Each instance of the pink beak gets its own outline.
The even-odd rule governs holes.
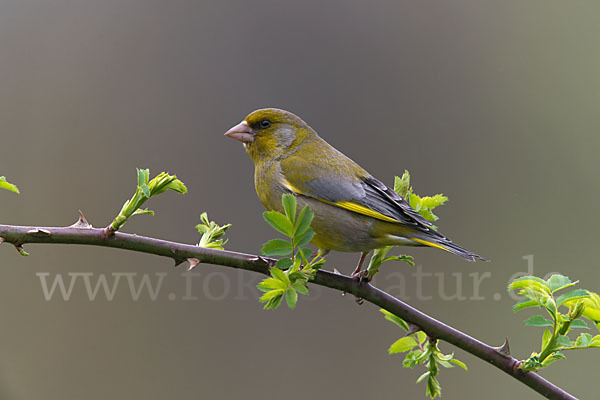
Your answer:
[[[227,131],[224,135],[226,136],[244,143],[249,143],[254,142],[254,138],[256,133],[247,123],[246,121],[242,121],[241,123],[233,127]]]

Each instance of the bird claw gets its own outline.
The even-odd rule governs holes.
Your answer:
[[[363,282],[367,282],[367,284],[370,280],[370,279],[368,275],[368,271],[364,270],[366,271],[362,271],[354,272],[350,277],[355,278],[359,281],[358,282],[359,287]],[[362,305],[364,303],[364,299],[361,298],[357,296],[355,296],[355,301],[358,305]]]
[[[360,285],[364,282],[370,282],[371,279],[369,278],[368,271],[364,270],[365,271],[360,271],[356,272],[351,275],[352,278],[358,278],[358,284]]]

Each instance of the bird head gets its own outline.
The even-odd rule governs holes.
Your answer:
[[[254,162],[269,160],[284,154],[300,144],[306,139],[317,135],[304,121],[294,114],[284,110],[272,108],[267,108],[254,111],[247,116],[242,122],[228,130],[224,135],[242,142],[246,150]]]

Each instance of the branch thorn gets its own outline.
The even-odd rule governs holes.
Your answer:
[[[254,261],[258,261],[263,263],[267,265],[268,267],[272,267],[276,264],[276,260],[271,258],[266,258],[261,256],[257,256],[254,260]]]
[[[93,227],[87,220],[81,210],[77,210],[79,211],[79,217],[77,221],[72,225],[70,227],[74,228],[83,229],[92,229]]]
[[[495,350],[502,355],[506,357],[511,357],[509,345],[508,337],[505,337],[505,341],[502,346],[498,347],[493,347],[494,351]]]
[[[189,265],[187,269],[188,272],[195,268],[197,265],[201,263],[201,261],[197,258],[188,258],[185,260],[189,262]]]

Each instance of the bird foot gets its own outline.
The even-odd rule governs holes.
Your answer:
[[[364,282],[368,282],[371,280],[368,275],[368,273],[365,269],[365,271],[359,271],[352,273],[351,277],[357,279],[358,281],[358,285],[360,285]],[[354,296],[355,300],[355,301],[358,305],[362,305],[364,303],[364,299],[361,298],[357,296]]]
[[[368,271],[364,270],[365,271],[358,271],[351,274],[352,279],[353,278],[357,278],[358,280],[359,285],[363,283],[364,282],[370,282],[371,280],[368,275]]]

